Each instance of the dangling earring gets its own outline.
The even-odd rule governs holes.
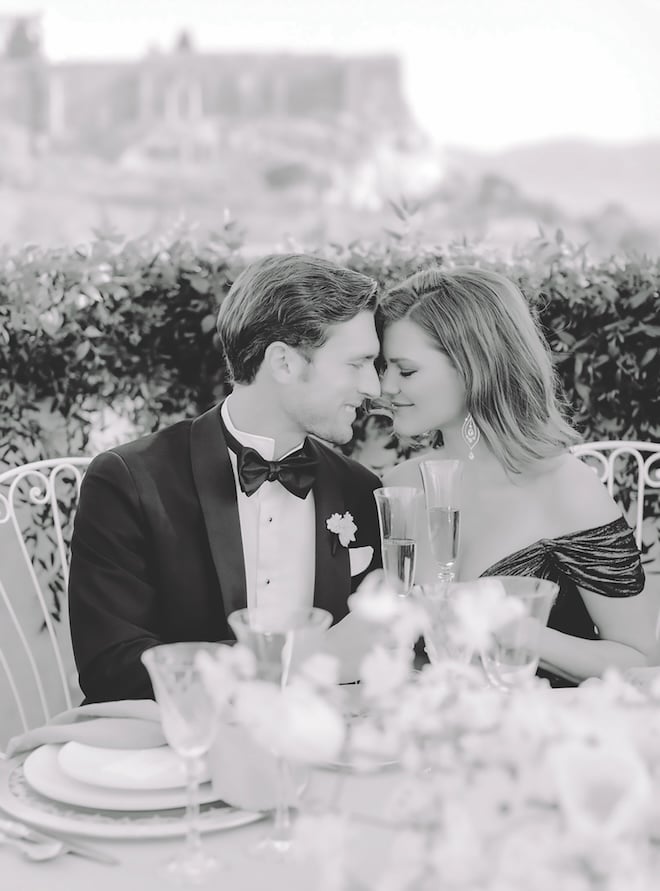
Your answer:
[[[478,443],[481,437],[479,429],[475,423],[473,417],[469,411],[463,423],[461,434],[469,450],[468,456],[469,460],[474,460],[474,455],[473,450]]]

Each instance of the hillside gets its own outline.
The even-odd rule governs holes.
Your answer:
[[[593,214],[612,204],[620,204],[640,222],[660,222],[660,141],[623,145],[593,143],[582,141],[564,140],[522,146],[489,154],[472,152],[458,148],[446,149],[448,167],[468,177],[496,174],[512,182],[529,197],[542,201],[551,201],[573,215]]]

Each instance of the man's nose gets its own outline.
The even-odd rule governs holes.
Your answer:
[[[382,374],[380,382],[383,395],[392,396],[398,392],[399,388],[395,381],[395,378],[390,367]]]
[[[377,372],[374,366],[372,365],[364,369],[360,390],[363,395],[367,397],[374,398],[380,396],[381,392],[380,380]]]

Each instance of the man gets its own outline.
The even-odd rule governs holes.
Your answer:
[[[88,702],[152,696],[151,684],[139,658],[145,649],[164,642],[233,638],[226,616],[245,605],[272,604],[284,609],[311,604],[330,610],[336,623],[347,614],[347,598],[368,572],[380,565],[378,524],[372,492],[381,482],[371,472],[318,441],[340,444],[350,440],[357,406],[381,392],[374,364],[379,348],[374,322],[377,284],[367,277],[318,258],[295,254],[267,257],[251,265],[237,278],[219,312],[218,329],[235,389],[226,400],[195,419],[182,421],[154,434],[102,453],[90,465],[83,482],[72,542],[69,600],[73,646],[82,689]]]

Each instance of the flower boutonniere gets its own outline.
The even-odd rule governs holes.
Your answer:
[[[341,545],[347,548],[350,542],[355,541],[355,535],[357,528],[352,515],[347,511],[342,515],[336,513],[332,514],[326,521],[326,525],[329,531],[336,534]],[[336,539],[333,543],[333,554],[336,546]]]

